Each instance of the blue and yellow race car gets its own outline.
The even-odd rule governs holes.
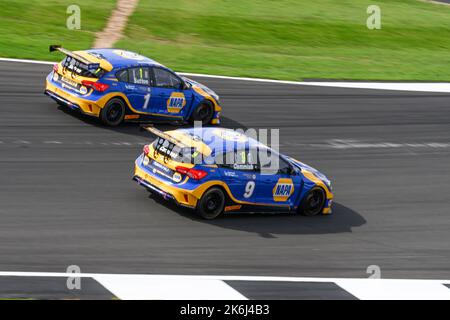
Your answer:
[[[256,140],[234,130],[210,127],[183,129],[164,132],[152,127],[146,129],[158,137],[153,143],[144,146],[144,152],[136,159],[133,179],[152,193],[159,194],[168,200],[172,200],[179,205],[195,209],[200,216],[206,219],[213,219],[225,212],[271,212],[276,211],[298,213],[309,216],[331,213],[333,195],[330,181],[319,171],[297,160],[279,153]]]
[[[49,51],[59,51],[67,56],[59,63],[54,65],[53,70],[46,78],[46,84],[45,93],[61,105],[67,106],[84,114],[100,118],[104,124],[112,126],[118,125],[124,121],[158,121],[189,122],[200,121],[204,124],[218,124],[221,109],[218,95],[206,86],[185,77],[179,75],[166,67],[151,59],[129,51],[114,49],[95,49],[83,51],[70,51],[54,44]]]

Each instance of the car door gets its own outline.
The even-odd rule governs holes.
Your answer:
[[[151,101],[152,107],[159,114],[169,116],[180,116],[184,117],[188,112],[188,110],[192,104],[193,94],[189,88],[185,85],[183,80],[179,76],[172,72],[161,67],[153,67],[154,85],[152,89],[154,100]]]
[[[292,207],[296,205],[297,199],[301,191],[301,176],[290,164],[277,154],[269,152],[267,160],[263,162],[258,158],[260,169],[256,180],[257,186],[256,201],[274,205],[285,205]],[[262,156],[260,152],[258,156]]]
[[[144,67],[136,67],[120,70],[116,75],[119,81],[122,82],[123,90],[124,93],[127,97],[131,105],[136,111],[145,113],[149,113],[153,112],[151,105],[152,93],[152,89],[151,87],[153,79],[150,73],[150,68],[142,66]]]
[[[216,162],[219,166],[219,171],[223,180],[228,186],[234,198],[240,201],[255,203],[255,195],[256,181],[258,170],[259,170],[256,164],[252,164],[248,159],[247,155],[248,151],[244,149],[242,150],[234,151],[219,155],[216,158]]]

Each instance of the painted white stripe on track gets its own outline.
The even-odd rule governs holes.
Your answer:
[[[247,298],[221,280],[198,280],[194,278],[169,279],[159,278],[147,278],[128,276],[121,277],[107,276],[97,276],[93,278],[119,298],[123,300],[247,300]]]
[[[429,299],[450,300],[450,289],[443,284],[450,284],[450,280],[389,279],[345,278],[288,277],[254,276],[195,275],[167,275],[145,274],[109,274],[87,273],[23,272],[0,272],[0,276],[35,277],[62,277],[71,278],[75,277],[95,279],[120,299],[176,299],[197,300],[218,299],[229,300],[248,299],[223,281],[242,281],[313,282],[321,283],[326,282],[333,282],[359,299],[370,300],[385,299],[389,300],[394,299],[410,300],[423,299]]]
[[[76,273],[54,272],[29,272],[7,271],[0,271],[0,276],[43,277],[89,277],[93,278],[105,276],[119,278],[124,277],[144,279],[164,279],[168,280],[172,279],[179,280],[185,279],[206,280],[240,281],[273,281],[296,282],[337,282],[343,280],[368,281],[397,281],[420,282],[441,283],[450,284],[450,280],[436,279],[428,280],[430,279],[379,279],[357,278],[352,278],[302,277],[291,277],[269,276],[243,276],[211,275],[178,275],[156,274],[117,274],[95,273]]]
[[[388,279],[368,279],[360,280],[352,279],[344,280],[345,279],[336,281],[336,284],[356,297],[361,300],[450,300],[450,289],[440,283],[425,281],[392,280]]]
[[[399,82],[302,82],[282,80],[278,80],[257,78],[239,77],[215,75],[191,73],[177,72],[180,74],[186,76],[221,79],[232,80],[270,83],[309,86],[334,87],[344,88],[363,89],[387,90],[398,91],[427,92],[446,93],[450,93],[450,83],[444,82],[423,83],[421,82],[407,82],[403,83]],[[25,63],[44,64],[55,64],[56,62],[33,60],[8,58],[0,58],[0,61]]]

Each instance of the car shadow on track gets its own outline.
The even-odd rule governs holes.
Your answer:
[[[313,234],[327,234],[352,232],[352,228],[359,227],[365,224],[366,221],[363,216],[351,209],[339,203],[333,203],[333,214],[310,217],[285,213],[279,213],[275,214],[267,213],[263,214],[259,213],[257,214],[239,213],[225,214],[214,220],[204,220],[197,216],[194,211],[186,208],[180,207],[157,196],[150,195],[154,201],[164,206],[189,219],[215,227],[247,232],[257,234],[265,238],[277,238],[277,235],[288,234],[292,235]]]
[[[144,130],[140,130],[141,126],[151,125],[158,129],[163,131],[172,130],[183,128],[189,128],[193,126],[190,124],[179,124],[168,122],[136,123],[130,122],[124,123],[116,127],[110,127],[102,124],[99,119],[89,116],[83,114],[79,112],[74,111],[66,107],[58,106],[58,109],[63,112],[70,116],[74,117],[83,122],[87,124],[97,128],[101,130],[107,130],[112,131],[118,133],[148,138],[152,135],[150,133]],[[221,124],[217,127],[221,127],[233,129],[238,129],[248,130],[245,126],[239,122],[229,118],[221,116]]]

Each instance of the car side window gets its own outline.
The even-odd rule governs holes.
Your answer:
[[[278,155],[275,154],[269,151],[270,152],[262,153],[265,151],[263,151],[258,154],[259,156],[259,161],[261,165],[261,171],[264,172],[270,172],[280,174],[291,174],[292,170],[290,164]]]
[[[259,171],[259,165],[256,160],[256,156],[252,152],[247,149],[241,149],[243,150],[238,150],[225,153],[218,154],[216,157],[216,162],[219,166],[236,170],[249,171]]]
[[[170,88],[179,89],[181,86],[181,79],[172,73],[164,69],[158,68],[153,68],[154,75],[155,79],[155,86],[165,88]]]
[[[122,69],[124,70],[121,70],[116,73],[116,77],[118,80],[119,81],[124,82],[128,82],[128,70],[126,69]]]
[[[128,80],[127,82],[135,84],[151,86],[151,82],[150,69],[146,67],[135,67],[133,68],[129,68],[128,71]]]

